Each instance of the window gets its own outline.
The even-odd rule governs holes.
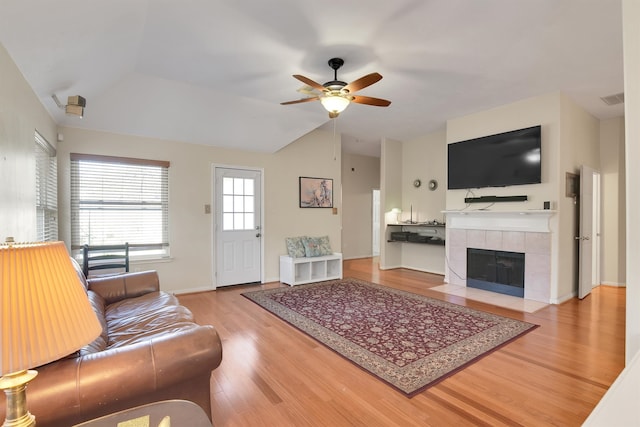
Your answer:
[[[169,256],[168,209],[168,174],[169,162],[148,160],[90,155],[71,153],[71,228],[72,250],[79,250],[84,244],[97,245],[105,245],[129,243],[131,258]]]
[[[234,230],[249,230],[254,229],[255,222],[254,217],[254,192],[255,180],[251,178],[240,178],[224,177],[222,185],[223,209],[223,230],[227,231]]]
[[[55,148],[48,143],[45,138],[36,131],[35,136],[36,183],[36,216],[37,220],[36,229],[36,241],[54,241],[58,240],[57,208],[57,165],[56,152]]]

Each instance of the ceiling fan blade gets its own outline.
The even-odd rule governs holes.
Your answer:
[[[377,82],[383,78],[379,73],[371,73],[356,80],[348,84],[343,88],[351,93],[355,92],[373,84]]]
[[[303,103],[312,101],[319,100],[319,98],[317,95],[316,97],[312,97],[304,98],[297,100],[285,102],[282,102],[281,105],[288,105],[292,104]]]
[[[360,96],[354,95],[356,96],[353,96],[352,102],[369,105],[375,106],[386,107],[390,105],[392,101],[390,101],[383,99],[364,96]]]
[[[322,92],[326,91],[326,88],[320,84],[304,76],[300,75],[293,75],[293,77],[306,84]]]
[[[320,92],[316,89],[310,86],[305,84],[296,91],[304,95],[312,97],[319,96],[323,95],[323,93],[317,93]]]

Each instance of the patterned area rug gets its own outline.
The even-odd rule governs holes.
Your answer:
[[[242,293],[247,298],[308,334],[336,352],[409,396],[416,394],[512,340],[533,329],[536,325],[475,310],[462,306],[355,279],[345,279],[285,288],[280,288]]]

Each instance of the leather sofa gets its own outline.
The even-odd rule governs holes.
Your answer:
[[[39,426],[69,426],[121,410],[161,400],[176,399],[188,400],[200,405],[211,420],[210,384],[211,372],[222,362],[222,342],[213,326],[196,324],[190,311],[179,303],[175,296],[159,290],[159,278],[155,271],[132,273],[86,280],[76,263],[80,279],[87,288],[87,296],[102,325],[102,333],[96,340],[72,355],[38,368],[38,376],[27,385],[27,403]],[[6,403],[3,392],[0,401],[0,414],[4,420]]]

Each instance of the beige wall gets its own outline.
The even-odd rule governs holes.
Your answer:
[[[623,286],[626,281],[626,271],[625,246],[626,242],[625,205],[624,124],[624,117],[600,121],[600,168],[602,188],[601,219],[602,260],[601,267],[601,280],[604,285]]]
[[[560,94],[548,94],[543,96],[532,98],[447,121],[446,143],[452,143],[474,138],[542,124],[542,183],[540,184],[492,188],[472,189],[474,196],[481,196],[494,195],[499,196],[528,195],[528,201],[524,202],[497,203],[490,208],[494,210],[517,210],[542,209],[544,201],[558,202],[558,191],[557,187],[558,177],[558,150],[560,134]],[[446,210],[455,210],[465,208],[464,200],[467,190],[447,190],[446,195]]]
[[[558,207],[558,251],[559,257],[554,260],[559,261],[558,274],[558,294],[561,300],[566,295],[576,295],[578,286],[578,248],[575,238],[577,231],[579,210],[573,199],[565,196],[565,172],[579,173],[581,165],[586,165],[597,171],[600,171],[599,156],[599,121],[575,104],[565,96],[561,96],[560,137],[559,145],[560,149],[558,183],[559,200]]]
[[[344,259],[368,257],[372,256],[373,199],[372,195],[373,189],[380,189],[380,159],[376,157],[365,156],[348,153],[343,153],[342,158],[342,219],[343,223],[342,234],[342,251]]]
[[[514,195],[528,195],[528,202],[499,203],[491,206],[491,210],[518,210],[543,209],[543,201],[550,201],[552,206],[558,212],[549,220],[552,233],[552,253],[550,302],[559,303],[576,295],[576,281],[577,255],[575,242],[576,210],[573,199],[565,197],[565,172],[577,172],[581,163],[599,169],[599,122],[560,93],[552,93],[447,121],[447,142],[449,143],[536,125],[542,125],[542,184],[476,189],[472,189],[474,196],[495,195],[499,196]],[[464,198],[467,190],[448,190],[446,196],[446,210],[456,210],[465,208]]]
[[[315,236],[328,235],[335,251],[341,250],[340,215],[334,215],[331,209],[300,209],[298,197],[298,177],[305,176],[332,178],[334,187],[334,204],[341,213],[339,190],[341,186],[340,145],[329,132],[314,131],[274,154],[257,153],[170,141],[67,128],[63,128],[64,140],[58,147],[59,181],[60,218],[60,233],[66,242],[70,242],[69,189],[69,153],[73,152],[166,160],[170,161],[170,230],[171,260],[132,265],[133,270],[155,269],[159,272],[163,289],[179,292],[211,289],[214,283],[213,270],[212,214],[205,214],[204,204],[212,204],[212,164],[263,169],[264,196],[263,201],[264,281],[276,281],[279,277],[279,256],[286,253],[284,239],[289,236],[306,235]]]
[[[447,155],[446,150],[446,131],[442,131],[426,135],[410,141],[403,142],[402,168],[402,220],[408,220],[410,216],[410,206],[413,205],[413,220],[420,222],[437,220],[442,222],[443,218],[442,212],[445,208]],[[438,188],[434,191],[429,190],[428,183],[431,179],[438,181]],[[412,185],[415,179],[420,179],[423,184],[417,188]]]
[[[445,208],[446,184],[446,132],[443,130],[409,141],[402,142],[402,209],[401,220],[409,220],[411,215],[411,207],[413,207],[413,221],[423,222],[436,220],[444,222],[444,217],[442,212]],[[407,243],[391,243],[401,247],[402,266],[412,269],[440,274],[444,274],[445,266],[445,255],[444,246]],[[438,182],[438,188],[433,191],[429,190],[428,183],[432,178]],[[417,188],[412,184],[416,179],[420,179],[423,184]]]
[[[401,168],[403,152],[402,154],[402,142],[389,139],[383,139],[381,147],[381,216],[381,243],[379,263],[381,269],[397,268],[402,266],[402,255],[400,245],[386,243],[389,232],[385,224],[396,221],[395,215],[389,212],[394,208],[400,208],[402,205],[402,173]]]
[[[58,144],[59,178],[59,221],[60,239],[69,242],[69,152],[75,152],[170,160],[170,233],[172,257],[171,261],[132,265],[133,269],[156,269],[160,272],[163,289],[182,292],[209,288],[213,285],[212,216],[204,213],[204,204],[212,204],[212,164],[253,167],[264,170],[264,281],[278,280],[279,275],[278,256],[285,253],[284,237],[295,235],[328,235],[335,250],[341,250],[340,215],[333,215],[331,209],[299,209],[298,204],[298,176],[315,176],[333,178],[336,195],[334,203],[340,213],[341,162],[340,143],[328,132],[314,131],[274,154],[254,153],[167,141],[68,128],[63,128],[64,142]],[[34,133],[36,129],[55,146],[57,135],[56,125],[24,79],[4,48],[0,45],[0,180],[0,240],[10,235],[20,242],[36,239]]]
[[[263,169],[265,181],[265,253],[264,276],[266,281],[278,279],[278,255],[284,252],[283,237],[301,234],[329,234],[335,250],[342,250],[341,221],[341,162],[339,144],[329,133],[315,131],[272,155],[100,133],[64,128],[65,142],[57,148],[61,155],[73,151],[171,160],[171,231],[173,259],[169,262],[139,266],[135,268],[157,268],[166,278],[164,284],[168,289],[192,290],[210,287],[212,283],[211,215],[204,214],[203,204],[211,203],[211,167],[214,163]],[[543,127],[543,185],[518,187],[517,194],[528,194],[527,203],[495,205],[494,209],[539,209],[545,199],[560,211],[551,227],[561,227],[554,251],[564,254],[575,226],[570,199],[564,198],[564,172],[576,169],[582,163],[598,166],[597,156],[602,154],[604,219],[603,260],[603,282],[615,284],[625,282],[623,255],[625,250],[623,214],[613,206],[624,206],[624,184],[619,171],[617,192],[610,192],[616,162],[622,165],[619,119],[603,123],[600,131],[591,117],[560,94],[550,94],[452,120],[447,123],[446,143],[540,123]],[[0,191],[0,240],[12,235],[18,240],[33,240],[35,236],[35,164],[33,156],[33,132],[37,128],[52,144],[56,144],[56,126],[4,49],[0,44],[0,176],[3,184]],[[382,192],[382,211],[387,212],[393,207],[401,207],[405,212],[415,198],[416,212],[428,219],[437,217],[439,194],[415,193],[410,184],[416,177],[426,181],[441,174],[440,189],[447,187],[444,177],[445,158],[435,152],[442,134],[436,134],[406,142],[383,141],[382,186],[391,190]],[[301,175],[333,177],[338,216],[325,209],[300,210],[297,206],[297,178]],[[426,269],[421,262],[424,255],[395,244],[381,264],[386,268],[407,264],[415,269]],[[67,201],[61,204],[60,238],[68,241],[68,158],[60,156],[60,200]],[[555,294],[559,301],[570,296],[573,288],[574,266],[568,267],[554,275]],[[444,192],[444,209],[464,208],[464,189]],[[477,196],[514,194],[512,188],[475,190]],[[600,151],[593,145],[596,131],[603,144]],[[620,144],[610,151],[605,145],[613,139]],[[559,256],[554,256],[554,271],[560,270]],[[613,238],[617,225],[618,239]],[[625,83],[633,87],[635,81]],[[633,144],[627,151],[633,153]]]
[[[640,256],[640,226],[638,220],[640,216],[640,201],[637,190],[640,179],[640,169],[637,164],[640,154],[640,125],[637,119],[640,115],[640,39],[640,27],[636,24],[640,18],[640,3],[636,0],[622,0],[623,14],[623,21],[625,117],[627,118],[625,130],[626,220],[626,279],[627,285],[626,303],[628,308],[626,312],[626,367],[585,422],[583,426],[625,426],[638,425],[638,412],[637,401],[640,378],[640,368],[638,356],[640,349],[640,310],[635,309],[640,303],[640,264],[638,260]]]
[[[56,140],[56,126],[4,48],[0,43],[0,241],[4,241],[6,237],[11,236],[17,241],[32,241],[36,239],[34,130],[38,130],[55,148]]]
[[[402,219],[409,219],[409,208],[413,204],[414,218],[420,221],[441,218],[440,210],[457,210],[466,208],[464,200],[468,190],[446,190],[446,144],[473,138],[536,125],[542,125],[542,184],[494,188],[472,189],[472,195],[478,196],[491,195],[528,195],[528,202],[497,203],[491,206],[491,210],[541,210],[545,201],[550,201],[553,209],[557,211],[550,221],[552,233],[552,253],[550,302],[559,303],[577,294],[577,249],[574,238],[575,234],[577,208],[572,198],[565,197],[565,172],[577,173],[582,163],[599,170],[599,150],[600,132],[599,121],[579,107],[561,93],[551,93],[462,117],[449,120],[445,131],[402,143],[402,163],[383,162],[383,171],[393,177],[400,164],[402,172],[400,187],[401,191]],[[396,244],[386,245],[393,252],[400,245],[400,253],[395,264],[390,264],[391,256],[385,262],[387,267],[400,266],[441,273],[444,269],[445,253],[438,252],[439,248],[421,247],[414,245],[401,245]],[[439,180],[441,191],[430,193],[425,186],[416,189],[411,184],[416,177],[425,182],[434,177]],[[472,205],[471,209],[484,207]],[[617,212],[617,205],[610,210]]]
[[[542,125],[542,145],[541,149],[542,167],[542,183],[538,184],[493,188],[473,189],[473,195],[478,196],[494,195],[498,196],[519,195],[528,195],[528,201],[521,202],[498,203],[490,207],[494,210],[518,210],[543,209],[543,201],[551,201],[553,207],[557,208],[560,196],[558,186],[559,178],[559,162],[561,95],[556,93],[527,99],[489,110],[447,121],[447,144],[469,139],[537,125]],[[571,297],[571,285],[563,284],[563,289],[559,290],[558,277],[559,264],[558,259],[558,230],[559,215],[554,215],[549,222],[552,231],[551,268],[551,302],[559,302]],[[465,208],[464,198],[467,194],[467,190],[448,190],[446,196],[446,210],[457,210]],[[483,208],[484,205],[472,208]],[[448,257],[449,246],[446,249]]]

